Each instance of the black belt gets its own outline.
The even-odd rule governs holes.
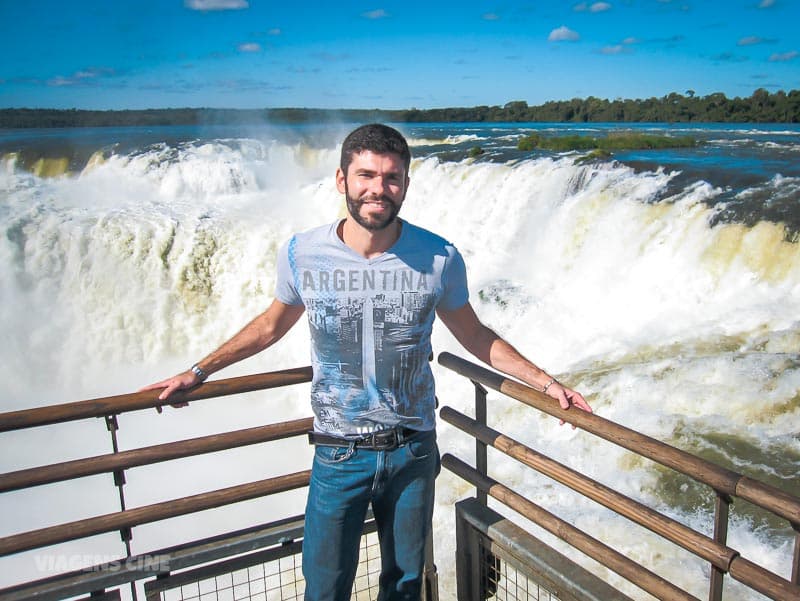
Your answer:
[[[347,447],[353,445],[353,447],[374,450],[393,450],[404,445],[421,431],[403,427],[377,431],[359,438],[350,438],[340,437],[313,431],[308,433],[309,444],[324,446]]]

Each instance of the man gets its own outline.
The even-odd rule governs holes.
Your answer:
[[[311,334],[313,374],[311,401],[316,420],[309,440],[316,445],[307,505],[303,560],[307,600],[349,600],[357,565],[360,534],[368,504],[373,506],[381,549],[380,600],[420,599],[425,541],[431,527],[435,478],[440,468],[435,432],[434,381],[429,363],[432,356],[430,339],[434,315],[438,315],[465,348],[484,362],[555,398],[565,409],[573,405],[591,412],[584,398],[523,357],[516,349],[479,321],[469,302],[464,262],[455,247],[437,235],[397,218],[409,185],[410,152],[404,136],[386,125],[374,124],[359,127],[345,138],[336,175],[337,190],[345,196],[348,212],[346,219],[296,235],[279,251],[275,297],[270,307],[222,346],[185,372],[146,388],[164,388],[159,398],[165,400],[176,390],[196,386],[210,374],[275,344],[307,312]]]

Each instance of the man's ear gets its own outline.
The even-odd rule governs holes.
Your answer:
[[[340,167],[337,167],[336,174],[336,185],[337,189],[341,194],[345,194],[345,176],[343,172]]]
[[[409,176],[407,174],[405,177],[405,185],[403,193],[403,197],[402,200],[404,201],[406,197],[409,187],[411,181]]]

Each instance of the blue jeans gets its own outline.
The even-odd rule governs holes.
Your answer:
[[[426,538],[431,529],[434,494],[434,481],[440,470],[440,460],[435,431],[419,433],[403,446],[391,451],[377,451],[344,447],[316,446],[305,517],[305,534],[303,544],[303,571],[306,583],[305,601],[346,601],[350,599],[358,562],[359,544],[368,505],[372,504],[381,549],[380,601],[419,600],[422,586]]]

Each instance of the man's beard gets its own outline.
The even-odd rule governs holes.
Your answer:
[[[399,212],[400,208],[392,199],[385,195],[377,196],[371,196],[360,199],[354,198],[350,195],[346,185],[345,186],[345,195],[348,211],[355,221],[364,228],[371,231],[379,231],[385,229],[395,221]],[[361,216],[360,209],[366,202],[379,200],[388,204],[390,208],[389,213],[383,217],[378,218],[370,216]]]

